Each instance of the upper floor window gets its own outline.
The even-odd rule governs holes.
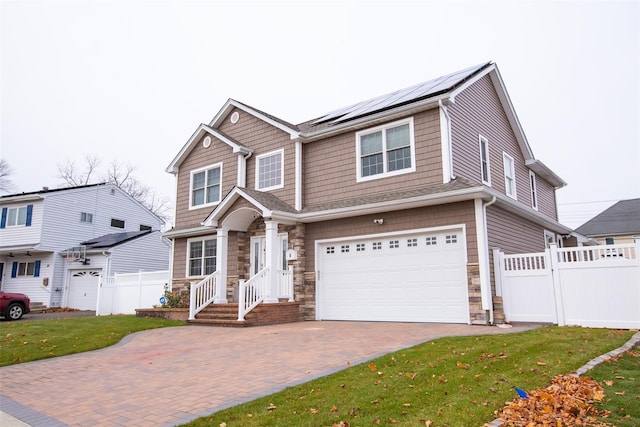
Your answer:
[[[152,230],[152,226],[141,224],[140,223],[139,230],[142,231],[148,231]]]
[[[505,182],[505,193],[509,196],[515,199],[517,198],[516,191],[515,165],[513,157],[505,153],[503,153],[504,172]]]
[[[415,156],[413,122],[413,117],[356,133],[357,169],[357,182],[364,181],[415,171]]]
[[[2,208],[0,223],[0,228],[12,227],[17,226],[30,226],[32,219],[32,213],[33,205],[29,205],[20,207],[15,207],[7,208],[9,207]]]
[[[91,213],[81,212],[80,217],[80,222],[88,223],[92,223],[93,221],[93,216]]]
[[[199,207],[217,203],[220,201],[221,193],[221,185],[222,165],[218,164],[202,169],[196,170],[191,172],[191,183],[190,208]]]
[[[614,237],[609,237],[605,238],[605,244],[607,245],[611,245],[615,244],[615,240]]]
[[[538,210],[537,189],[536,176],[534,172],[533,171],[529,171],[529,177],[531,194],[531,198],[532,208],[536,210]]]
[[[216,270],[216,261],[217,241],[215,237],[214,238],[198,239],[190,239],[188,242],[188,276],[203,276],[213,274]]]
[[[487,185],[491,185],[490,173],[490,169],[489,150],[488,140],[482,136],[479,136],[479,145],[481,168],[481,172],[482,182]]]
[[[256,189],[266,191],[281,188],[283,187],[284,175],[283,160],[284,150],[279,150],[277,151],[258,156],[256,162]]]
[[[112,218],[110,223],[111,227],[123,229],[125,228],[125,222],[124,220],[116,219]]]

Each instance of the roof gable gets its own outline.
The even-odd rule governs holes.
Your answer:
[[[640,198],[635,199],[621,200],[576,229],[578,233],[588,236],[619,235],[624,234],[640,234]]]
[[[277,217],[283,219],[289,217],[294,218],[296,210],[275,196],[273,194],[239,187],[234,187],[224,198],[202,223],[205,226],[212,226],[217,227],[219,222],[229,210],[237,200],[242,198],[255,207],[257,212],[264,218]]]
[[[251,115],[277,128],[290,135],[291,140],[299,137],[299,132],[296,126],[291,124],[272,115],[266,113],[230,98],[211,121],[209,124],[210,127],[215,128],[219,127],[222,121],[224,121],[234,108],[238,108]]]
[[[177,173],[180,166],[194,148],[197,143],[204,135],[208,134],[218,139],[232,148],[234,153],[251,154],[253,151],[249,148],[244,146],[225,134],[204,124],[200,124],[200,125],[184,145],[180,151],[164,171],[171,173]]]

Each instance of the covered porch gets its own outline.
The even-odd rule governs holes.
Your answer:
[[[296,242],[294,236],[299,226],[289,212],[274,212],[263,199],[276,198],[268,194],[256,192],[263,200],[259,202],[249,190],[235,188],[202,224],[215,230],[215,271],[200,281],[190,283],[189,321],[195,323],[226,324],[230,326],[242,326],[249,324],[283,323],[299,320],[299,312],[294,293],[295,272],[300,269],[297,246],[302,245],[302,241]]]

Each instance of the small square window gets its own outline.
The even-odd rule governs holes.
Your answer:
[[[428,246],[435,245],[437,244],[437,240],[436,236],[428,236],[430,237],[426,237],[426,245]]]
[[[445,238],[445,242],[446,244],[450,244],[457,243],[457,235],[446,235]]]
[[[607,237],[605,240],[605,244],[607,245],[611,245],[615,244],[615,239],[612,237]]]
[[[407,239],[407,247],[418,247],[417,238],[409,238],[411,239]]]
[[[347,253],[351,250],[350,249],[349,245],[342,245],[341,248],[341,252],[343,253]]]
[[[335,248],[334,246],[330,246],[326,248],[326,253],[329,254],[334,254],[335,252]]]
[[[356,245],[356,251],[359,252],[364,252],[366,247],[367,246],[363,243],[360,243]]]
[[[393,240],[389,242],[389,246],[391,249],[398,248],[399,248],[399,241],[397,240]]]
[[[92,223],[93,221],[93,216],[91,213],[81,212],[80,219],[81,222],[88,223]]]
[[[372,247],[373,250],[381,250],[382,248],[382,242],[373,242]]]

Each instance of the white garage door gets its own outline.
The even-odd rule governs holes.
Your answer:
[[[467,286],[465,237],[462,229],[430,231],[424,231],[407,234],[373,238],[369,237],[351,239],[347,241],[327,242],[319,245],[319,269],[317,311],[319,320],[403,321],[410,322],[438,322],[469,323],[469,311]]]
[[[67,307],[84,310],[96,310],[97,296],[99,282],[100,270],[80,270],[76,271],[71,271],[71,275],[69,283],[69,289],[67,303]]]

